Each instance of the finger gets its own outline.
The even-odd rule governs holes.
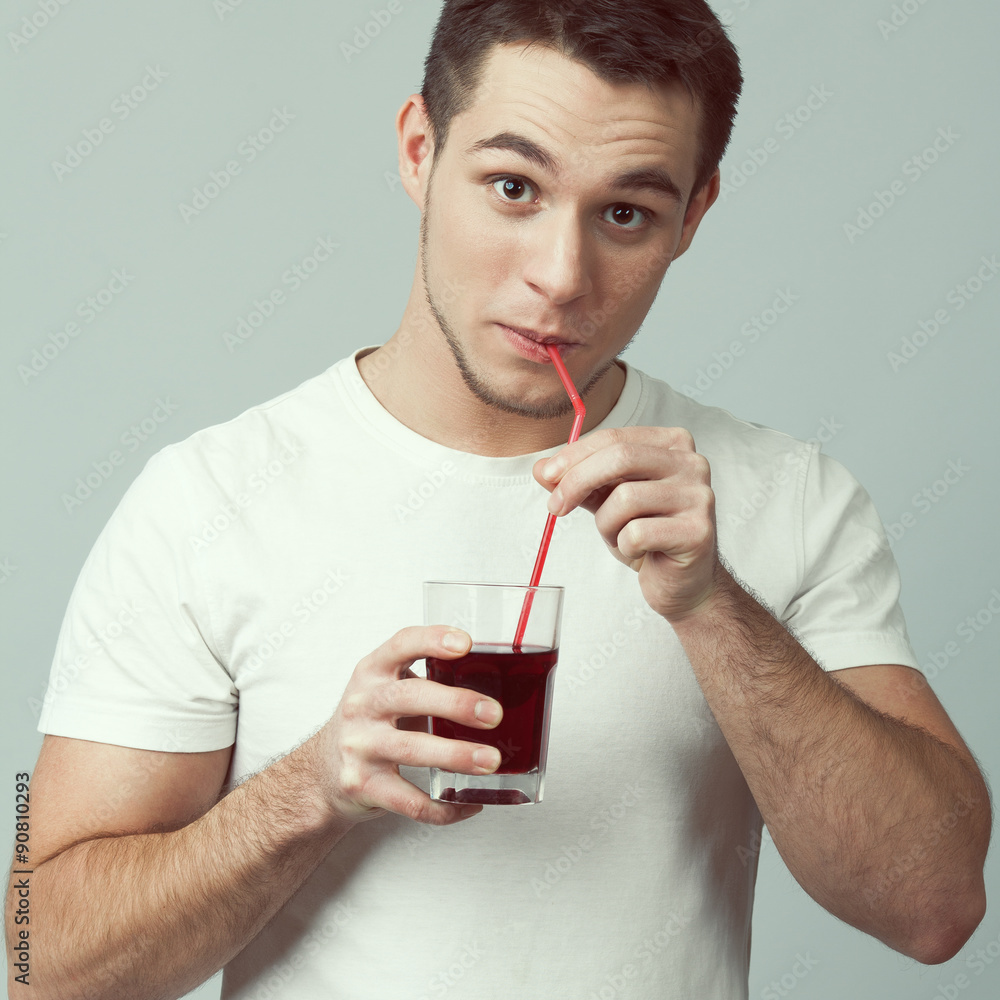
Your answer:
[[[466,632],[443,625],[412,626],[401,629],[388,640],[365,657],[359,665],[381,677],[404,677],[416,660],[430,656],[442,658],[455,658],[466,654],[471,648],[471,638]],[[442,643],[445,635],[457,635],[459,639],[458,649],[449,648]]]
[[[370,795],[371,805],[380,807],[422,823],[441,826],[450,825],[482,812],[482,805],[454,804],[432,800],[429,795],[396,773],[388,770],[371,783]]]
[[[368,751],[370,759],[384,761],[396,766],[407,766],[419,768],[432,767],[442,770],[473,775],[492,774],[501,764],[501,753],[497,748],[482,744],[423,733],[405,732],[387,727],[380,727],[373,743]]]
[[[607,428],[591,432],[568,445],[546,460],[542,460],[539,475],[550,483],[558,483],[561,477],[567,470],[585,457],[607,448],[622,444],[646,445],[667,450],[696,452],[694,438],[687,429],[679,427],[643,427]]]
[[[650,482],[630,481],[621,483],[613,489],[595,514],[595,525],[605,542],[615,548],[620,533],[630,521],[645,518],[663,516],[678,516],[699,503],[698,487],[675,484],[670,481],[659,480]]]
[[[707,556],[714,550],[715,534],[712,524],[701,517],[687,516],[639,518],[629,522],[618,535],[614,546],[626,562],[633,562],[649,553],[666,557],[681,566],[688,566]]]
[[[377,685],[360,692],[355,696],[358,700],[352,707],[373,717],[394,723],[401,718],[411,716],[431,716],[445,719],[470,727],[486,729],[495,728],[503,716],[502,706],[495,699],[468,688],[450,685],[419,677]]]
[[[630,443],[607,448],[584,458],[566,472],[549,499],[548,510],[561,516],[580,505],[595,513],[615,488],[623,482],[661,480],[675,478],[683,482],[701,482],[708,476],[708,464],[706,459],[694,452],[680,451]]]

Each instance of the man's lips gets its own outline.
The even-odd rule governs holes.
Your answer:
[[[507,324],[500,324],[524,337],[541,345],[553,344],[563,346],[577,344],[580,342],[555,334],[547,334],[530,329],[514,326]]]

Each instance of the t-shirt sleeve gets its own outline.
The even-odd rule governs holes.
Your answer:
[[[801,583],[783,618],[801,643],[825,670],[835,670],[864,665],[895,663],[920,669],[908,637],[899,599],[900,581],[898,569],[880,518],[870,496],[844,466],[812,446],[805,480],[801,513]]]
[[[75,583],[60,631],[37,728],[44,733],[157,751],[196,752],[228,747],[235,741],[238,692],[215,647],[209,601],[188,539],[193,532],[185,492],[191,488],[190,474],[186,475],[173,445],[152,456],[125,494],[94,545]]]

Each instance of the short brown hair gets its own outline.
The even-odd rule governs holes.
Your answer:
[[[703,0],[453,0],[445,0],[426,60],[422,91],[437,150],[443,149],[452,117],[470,107],[487,57],[494,45],[524,41],[546,44],[588,66],[596,75],[610,83],[643,83],[650,86],[679,82],[697,102],[700,110],[699,148],[693,194],[700,190],[718,167],[730,138],[743,79],[737,54],[721,23]]]

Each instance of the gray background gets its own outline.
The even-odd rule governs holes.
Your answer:
[[[102,526],[145,461],[163,446],[297,385],[365,343],[383,343],[396,329],[410,287],[419,215],[396,180],[395,112],[419,83],[438,2],[407,0],[363,51],[342,51],[382,0],[267,4],[182,0],[156,5],[94,0],[62,6],[46,23],[37,0],[5,6],[2,31],[21,33],[25,16],[42,24],[32,39],[0,43],[3,151],[0,226],[3,334],[0,375],[4,441],[0,587],[6,696],[0,742],[6,780],[33,767],[41,740],[35,726],[58,628],[76,575]],[[1000,247],[1000,206],[993,187],[1000,146],[995,112],[1000,7],[991,0],[911,0],[895,5],[878,0],[735,0],[715,5],[739,46],[747,83],[723,176],[734,188],[709,212],[690,252],[675,264],[627,360],[676,386],[708,385],[700,399],[805,439],[834,426],[827,448],[866,485],[887,525],[898,525],[894,547],[904,582],[902,600],[915,648],[946,708],[990,776],[1000,763],[996,726],[1000,627],[987,607],[1000,588],[995,388],[1000,281],[975,284],[959,310],[955,294]],[[831,917],[800,890],[765,837],[754,925],[750,997],[995,997],[1000,983],[1000,922],[995,906],[957,957],[941,967],[922,967]],[[325,235],[340,247],[245,343],[230,352],[222,338]],[[206,208],[186,222],[179,207],[232,159],[242,170]],[[105,117],[115,126],[79,165],[60,178],[52,165]],[[785,289],[798,299],[755,343],[740,331]],[[106,286],[116,268],[135,277],[89,324],[76,307]],[[83,502],[68,509],[63,496],[118,449],[123,459]],[[250,163],[239,145],[266,125],[277,107],[295,117]],[[74,318],[81,332],[30,378],[18,371]],[[167,74],[124,119],[111,109],[117,95],[141,84],[149,66]],[[901,195],[852,240],[844,227],[897,180]],[[918,350],[895,372],[888,356],[908,338]],[[936,337],[913,336],[940,309],[945,313]],[[948,130],[921,173],[912,159]],[[165,421],[154,420],[158,398],[177,407]],[[986,868],[994,894],[1000,872],[995,851]],[[988,962],[981,973],[965,961],[981,948]],[[979,613],[969,642],[956,629]],[[810,972],[795,976],[797,956],[809,957]],[[799,127],[777,126],[801,107]],[[196,993],[217,996],[218,976]],[[969,470],[945,484],[948,466]],[[744,354],[726,359],[735,340]]]

